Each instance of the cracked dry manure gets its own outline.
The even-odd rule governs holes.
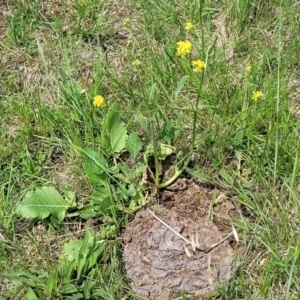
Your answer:
[[[228,280],[231,274],[231,269],[233,261],[233,251],[228,241],[225,241],[209,251],[211,246],[219,241],[222,234],[214,223],[202,217],[194,219],[189,212],[182,218],[182,211],[170,210],[160,207],[154,211],[156,215],[178,233],[190,241],[197,234],[201,250],[197,249],[194,253],[191,245],[178,236],[155,218],[147,211],[140,211],[126,229],[123,236],[125,245],[123,257],[128,276],[131,280],[132,289],[138,294],[149,299],[158,299],[162,300],[169,299],[181,295],[183,292],[192,297],[197,296],[204,296],[213,292],[219,283]]]

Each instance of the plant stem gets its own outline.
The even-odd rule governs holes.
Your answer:
[[[155,137],[153,123],[154,122],[150,121],[150,130],[151,136],[153,147],[154,158],[155,164],[155,173],[154,177],[155,185],[158,186],[159,186],[159,165],[157,151],[157,143]]]

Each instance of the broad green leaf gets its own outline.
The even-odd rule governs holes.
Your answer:
[[[136,132],[132,132],[127,139],[125,144],[126,150],[128,150],[133,157],[134,158],[136,158],[137,154],[138,154],[142,147],[142,143]]]
[[[70,240],[70,241],[64,244],[64,253],[61,258],[61,259],[65,258],[66,260],[70,262],[77,259],[78,253],[80,249],[82,246],[82,240]]]
[[[121,116],[119,110],[118,104],[114,103],[109,107],[109,109],[105,117],[103,124],[103,129],[109,134],[111,131],[114,125],[114,124],[118,123],[117,124],[121,123],[120,118],[121,120]]]
[[[113,153],[122,151],[125,147],[125,141],[127,137],[127,131],[125,127],[121,121],[121,115],[119,111],[118,105],[114,103],[110,107],[108,112],[105,117],[103,124],[103,131],[100,142],[102,147],[107,151]]]
[[[164,125],[161,135],[162,139],[170,143],[175,137],[176,130],[178,130],[178,128],[174,126],[171,122],[166,122]]]
[[[85,156],[85,160],[84,169],[86,173],[92,184],[104,184],[106,183],[108,178],[107,174],[108,170],[108,163],[105,158],[102,157],[99,153],[94,151],[90,149],[85,149],[84,152]]]
[[[168,156],[175,152],[175,148],[169,145],[163,144],[159,144],[157,148],[157,156],[159,160],[164,160]],[[148,158],[154,155],[153,144],[149,144],[146,149],[145,153],[144,154],[144,160],[148,162]]]
[[[101,135],[100,142],[101,148],[105,153],[109,153],[111,152],[110,145],[110,139],[108,135],[103,131]]]
[[[88,149],[84,149],[84,153],[86,157],[85,168],[88,168],[89,170],[90,171],[97,175],[102,174],[102,173],[107,171],[108,165],[108,164],[105,158],[102,157],[99,153],[92,150],[93,149],[86,148]]]
[[[103,214],[108,214],[112,205],[112,203],[109,192],[107,189],[99,187],[99,188],[94,189],[91,195],[91,201],[96,210],[101,212]]]
[[[125,144],[127,136],[127,131],[123,124],[121,123],[115,123],[110,133],[110,142],[111,152],[115,153],[116,152],[120,152],[125,148]]]
[[[64,219],[66,211],[69,206],[69,201],[65,200],[58,192],[54,187],[45,187],[37,188],[36,190],[27,192],[22,202],[20,202],[16,208],[16,212],[20,215],[25,218],[31,219],[36,218],[43,220],[51,215],[58,221],[60,222]]]
[[[174,153],[175,149],[174,147],[164,144],[160,144],[158,148],[157,155],[158,155],[158,159],[163,160],[165,160],[167,156],[172,155],[170,154]]]

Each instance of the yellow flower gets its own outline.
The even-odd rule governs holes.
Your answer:
[[[255,92],[254,92],[252,96],[252,100],[257,101],[260,97],[264,96],[263,95],[262,91],[257,91]]]
[[[126,26],[130,24],[130,19],[128,18],[124,18],[123,23],[124,26]]]
[[[102,108],[105,106],[106,106],[105,101],[105,100],[102,96],[98,95],[97,94],[94,98],[94,100],[93,105],[97,107]]]
[[[206,67],[205,61],[204,63],[202,60],[196,60],[192,61],[192,64],[194,73],[198,73],[202,72],[203,68],[207,68]]]
[[[185,28],[187,31],[191,30],[194,26],[191,22],[187,22]]]
[[[186,55],[191,52],[192,45],[191,42],[187,41],[180,41],[176,43],[177,45],[177,56],[181,56],[182,57]]]
[[[137,67],[138,66],[139,66],[143,63],[138,59],[136,59],[136,60],[132,62],[132,65]]]
[[[252,69],[251,65],[247,65],[249,66],[246,66],[245,71],[248,73],[250,73]]]

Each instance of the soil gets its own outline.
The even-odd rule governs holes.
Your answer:
[[[226,281],[231,277],[235,242],[232,236],[216,246],[231,230],[230,217],[236,217],[238,212],[232,199],[225,193],[186,178],[181,178],[159,194],[159,204],[147,210],[140,211],[126,229],[123,236],[125,246],[123,257],[128,276],[131,280],[131,285],[134,292],[148,299],[168,300],[183,294],[193,298],[199,296],[208,296],[213,293],[220,282]],[[200,246],[194,252],[191,245],[185,240],[192,241],[192,239],[199,242]],[[154,217],[153,214],[158,217],[175,231],[183,236],[186,240],[180,237]]]

